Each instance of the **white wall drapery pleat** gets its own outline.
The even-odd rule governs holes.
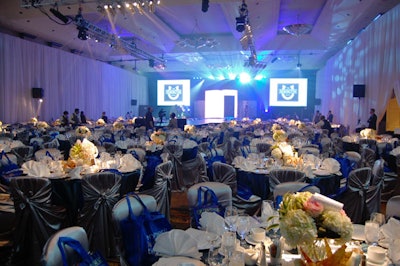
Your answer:
[[[133,111],[134,116],[138,114],[138,106],[131,106],[131,99],[137,99],[138,104],[147,105],[148,99],[147,78],[117,67],[60,50],[24,40],[16,37],[0,33],[0,120],[4,123],[27,122],[33,117],[39,116],[39,120],[50,121],[60,118],[64,109],[72,113],[75,108],[83,110],[89,119],[96,120],[101,117],[101,112],[105,111],[109,118],[123,116],[129,111]],[[39,87],[44,89],[44,101],[40,104],[38,100],[32,98],[31,87]]]
[[[398,102],[400,105],[400,32],[398,26],[400,23],[400,5],[399,5],[383,15],[371,24],[362,32],[348,45],[329,60],[323,69],[318,71],[317,76],[316,98],[322,98],[321,110],[323,114],[327,114],[328,110],[332,110],[335,116],[335,122],[350,126],[350,131],[354,131],[357,125],[358,118],[360,118],[362,123],[366,124],[369,117],[369,112],[370,108],[375,108],[378,118],[378,122],[384,115],[386,106],[394,91]],[[360,98],[360,115],[358,117],[359,99],[353,97],[353,84],[366,84],[366,89],[365,98]]]

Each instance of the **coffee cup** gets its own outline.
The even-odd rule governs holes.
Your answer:
[[[386,250],[381,247],[377,246],[369,246],[367,250],[367,260],[376,263],[382,263],[385,261],[386,255]]]
[[[254,241],[259,242],[263,241],[265,238],[265,229],[257,227],[256,228],[252,228],[251,231],[251,236]]]

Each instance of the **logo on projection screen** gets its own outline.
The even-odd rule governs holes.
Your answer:
[[[181,84],[178,84],[174,85],[165,85],[164,94],[164,101],[182,101],[183,99],[183,85]]]
[[[292,102],[297,102],[299,99],[299,85],[297,84],[293,84],[281,83],[283,84],[278,84],[278,91],[277,100],[280,101]]]

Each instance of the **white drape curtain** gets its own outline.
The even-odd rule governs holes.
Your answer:
[[[46,121],[51,121],[60,117],[65,109],[71,114],[76,107],[84,111],[89,119],[96,120],[101,117],[101,112],[105,111],[109,118],[124,117],[128,111],[133,111],[134,116],[138,114],[138,106],[131,106],[131,100],[136,99],[139,104],[144,105],[148,103],[148,91],[147,78],[117,67],[104,63],[86,58],[61,50],[30,42],[16,37],[0,33],[0,120],[4,123],[26,122],[32,118],[39,116],[39,120]],[[41,104],[37,99],[33,99],[31,93],[31,87],[44,88],[44,100]]]
[[[397,7],[386,13],[370,25],[362,32],[348,45],[329,60],[324,68],[317,72],[317,84],[316,97],[322,99],[321,110],[323,114],[327,114],[328,110],[332,110],[335,116],[334,122],[350,126],[351,132],[356,128],[358,119],[365,124],[369,117],[369,112],[370,108],[375,108],[379,122],[385,113],[387,103],[394,91],[398,102],[400,105],[400,32],[398,26],[400,23],[400,4]],[[366,84],[366,93],[365,98],[353,98],[353,84]]]

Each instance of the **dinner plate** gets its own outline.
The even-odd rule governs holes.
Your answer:
[[[353,232],[352,239],[356,240],[365,241],[365,238],[364,225],[360,224],[353,224]]]

